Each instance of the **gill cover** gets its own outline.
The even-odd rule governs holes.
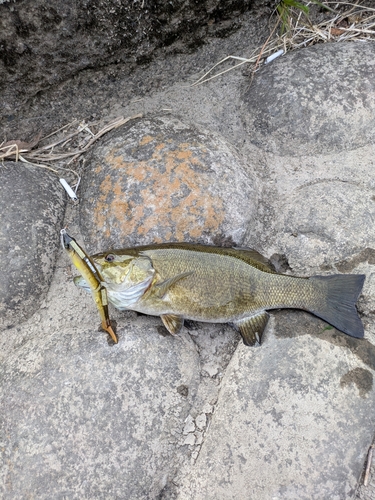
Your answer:
[[[107,289],[109,299],[112,304],[120,310],[124,310],[138,301],[150,286],[155,276],[155,270],[152,264],[151,259],[145,256],[134,257],[126,256],[121,256],[121,260],[118,258],[114,259],[109,262],[104,262],[103,259],[97,260],[93,260],[100,270],[104,285]]]

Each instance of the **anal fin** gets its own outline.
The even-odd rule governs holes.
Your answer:
[[[236,328],[240,332],[243,339],[244,344],[248,346],[252,346],[256,343],[261,343],[261,338],[268,321],[270,315],[264,311],[257,314],[240,320],[233,323]]]
[[[170,334],[175,335],[180,331],[183,325],[184,321],[184,319],[180,316],[172,314],[165,314],[160,316],[162,320],[164,325],[170,333]]]

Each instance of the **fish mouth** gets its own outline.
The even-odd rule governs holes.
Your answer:
[[[120,283],[112,283],[104,280],[102,283],[107,289],[116,293],[122,294],[133,293],[132,291],[136,292],[141,289],[145,289],[149,287],[153,279],[153,275],[149,277],[144,280],[137,283],[132,283],[126,282],[126,275],[124,281]]]

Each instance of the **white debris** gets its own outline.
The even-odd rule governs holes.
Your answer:
[[[189,445],[193,446],[195,443],[195,439],[196,439],[194,434],[193,433],[189,433],[185,439],[184,444],[185,445]]]
[[[198,415],[196,419],[195,420],[196,427],[200,430],[202,430],[206,427],[207,419],[205,414],[203,413],[199,415]]]
[[[183,435],[186,435],[195,431],[195,426],[193,418],[191,415],[188,415],[188,416],[185,421],[185,425],[183,431]]]
[[[66,180],[62,178],[59,178],[60,182],[71,199],[75,202],[79,201],[76,195],[76,194]]]
[[[195,443],[197,446],[202,444],[203,440],[203,433],[198,431],[195,433],[196,441]]]
[[[202,367],[203,371],[204,371],[212,378],[216,376],[219,370],[217,364],[216,366],[213,364],[207,363]]]
[[[284,51],[285,50],[281,49],[279,50],[268,57],[267,58],[265,61],[265,64],[267,64],[269,63],[278,57],[284,54]]]
[[[207,403],[203,406],[202,411],[204,412],[202,413],[209,414],[213,413],[213,406],[211,404]]]

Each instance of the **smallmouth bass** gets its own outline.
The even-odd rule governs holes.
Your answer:
[[[264,257],[254,250],[237,248],[226,248],[184,243],[166,243],[128,248],[96,254],[91,257],[102,278],[102,285],[106,288],[109,302],[122,311],[128,309],[151,315],[160,316],[165,326],[171,334],[176,335],[183,325],[184,319],[207,322],[232,324],[241,334],[245,345],[253,345],[260,342],[269,317],[267,310],[287,308],[300,309],[310,312],[348,335],[359,338],[364,337],[364,329],[356,309],[356,303],[364,283],[365,275],[343,275],[315,276],[307,278],[278,274]],[[76,285],[89,289],[84,277],[75,278]]]

